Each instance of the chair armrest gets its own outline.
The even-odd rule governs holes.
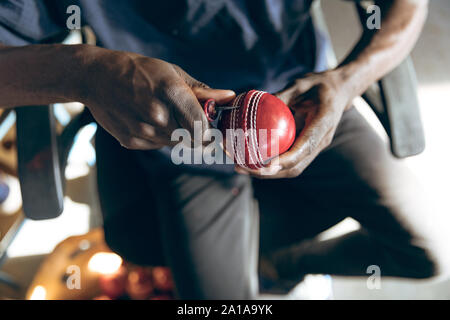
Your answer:
[[[362,96],[374,111],[389,136],[392,154],[396,157],[403,158],[415,155],[421,153],[425,147],[425,138],[420,113],[420,108],[417,95],[417,83],[414,69],[411,58],[409,56],[397,67],[378,82],[371,85],[368,89]],[[321,6],[320,0],[314,0],[311,11],[315,26],[322,35],[328,39],[330,38],[328,30]],[[360,22],[364,30],[368,16],[366,9],[373,1],[351,0],[346,0],[354,2]],[[337,60],[334,52],[331,46],[326,46],[326,54],[329,67],[332,68],[337,65]]]
[[[58,150],[58,144],[56,136],[55,120],[52,108],[52,106],[31,106],[16,108],[16,116],[18,164],[18,174],[21,186],[23,208],[25,216],[34,220],[39,220],[55,218],[61,214],[63,209],[63,177],[61,173]]]
[[[48,106],[16,107],[17,121],[18,172],[22,195],[23,208],[25,216],[34,220],[40,220],[56,218],[62,213],[64,196],[65,180],[64,174],[69,152],[79,129],[93,121],[92,117],[87,109],[73,119],[64,129],[60,136],[57,135],[53,105]],[[72,41],[71,35],[80,35],[82,43],[94,45],[96,40],[95,35],[89,27],[85,26],[81,29],[81,34],[72,32],[62,34],[52,39],[47,39],[44,43],[54,43],[63,41],[68,43]]]
[[[423,127],[421,119],[419,102],[417,95],[417,82],[414,68],[411,57],[409,55],[404,61],[388,74],[383,77],[378,83],[371,86],[363,96],[367,102],[372,108],[387,132],[390,139],[391,150],[394,156],[398,158],[403,158],[419,154],[425,149],[425,140]],[[367,9],[368,2],[355,1],[355,5],[363,28],[365,27],[366,19],[368,18]]]
[[[415,73],[411,58],[409,57],[395,69],[379,81],[380,91],[384,106],[387,115],[389,127],[389,133],[392,153],[399,158],[403,158],[419,154],[425,150],[425,140],[423,127],[421,119],[420,110],[417,94],[417,87]]]

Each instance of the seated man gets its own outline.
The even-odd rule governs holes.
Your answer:
[[[261,275],[277,283],[301,280],[304,274],[365,275],[368,265],[378,265],[383,276],[426,278],[442,274],[444,262],[440,253],[443,238],[427,225],[433,223],[419,186],[403,164],[391,156],[387,147],[352,105],[352,100],[402,61],[416,42],[426,17],[427,0],[408,0],[378,1],[383,15],[382,28],[359,42],[337,68],[327,71],[323,59],[324,42],[314,27],[310,14],[311,1],[304,0],[255,2],[239,0],[205,1],[84,1],[22,1],[0,2],[0,105],[6,107],[76,101],[86,104],[99,125],[96,139],[98,183],[107,243],[124,258],[143,265],[169,265],[173,271],[179,296],[183,298],[255,298],[258,293],[258,257],[262,262]],[[192,133],[197,120],[204,131],[210,126],[199,102],[211,98],[220,103],[228,103],[239,93],[250,89],[259,89],[274,93],[291,108],[298,123],[305,117],[305,126],[289,151],[279,157],[278,164],[263,170],[235,169],[234,165],[174,165],[170,159],[171,133],[181,127]],[[81,22],[92,27],[97,36],[99,47],[80,45],[73,46],[35,44],[66,29],[67,7],[74,4],[81,8]],[[360,222],[361,229],[330,240],[318,242],[314,236],[350,216]]]

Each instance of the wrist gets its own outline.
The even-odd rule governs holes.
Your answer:
[[[367,68],[367,64],[362,64],[356,60],[351,62],[344,65],[338,67],[334,70],[338,75],[341,80],[343,88],[345,89],[352,98],[352,99],[363,94],[367,89],[373,81],[371,71]]]
[[[92,59],[92,46],[82,45],[68,45],[57,44],[53,45],[42,45],[28,46],[29,50],[22,58],[22,60],[29,59],[28,73],[23,72],[22,76],[29,79],[29,83],[24,84],[24,90],[34,92],[51,103],[58,102],[84,102],[90,79],[89,67]]]
[[[79,65],[79,71],[74,73],[74,77],[76,84],[71,92],[78,100],[89,107],[93,107],[101,100],[106,104],[115,102],[110,100],[113,94],[112,90],[116,90],[122,87],[124,83],[128,86],[133,80],[129,78],[133,73],[133,54],[125,52],[111,50],[89,45],[80,45],[75,55],[76,65]]]
[[[71,60],[71,68],[70,75],[64,85],[64,91],[68,99],[86,104],[88,104],[98,92],[99,84],[103,82],[103,80],[99,79],[101,71],[100,70],[102,61],[107,50],[95,46],[81,44],[83,45],[75,45],[71,46],[70,58]]]
[[[348,109],[352,105],[354,98],[359,95],[358,90],[358,84],[352,76],[348,69],[339,67],[339,68],[334,69],[326,71],[327,75],[331,82],[334,89],[333,98],[339,106],[343,106],[343,111]]]

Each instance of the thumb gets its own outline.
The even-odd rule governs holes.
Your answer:
[[[200,102],[201,101],[205,101],[209,99],[214,99],[220,106],[220,104],[224,104],[230,101],[235,98],[236,95],[234,91],[230,90],[217,89],[213,89],[208,87],[200,86],[195,86],[191,88],[194,94]]]
[[[293,82],[286,88],[279,92],[274,95],[284,102],[290,107],[294,107],[297,104],[304,100],[304,96],[316,83],[318,78],[311,74],[307,74],[302,78],[297,79]]]
[[[291,106],[292,98],[296,93],[297,91],[295,87],[290,87],[282,91],[275,93],[274,96],[275,96],[281,100],[287,105],[290,107]]]
[[[213,99],[219,104],[223,104],[228,102],[235,98],[236,95],[234,91],[231,90],[215,89],[210,88],[209,86],[199,81],[191,76],[178,66],[177,65],[173,65],[176,71],[185,82],[189,86],[196,97],[199,101],[203,102],[209,99]]]

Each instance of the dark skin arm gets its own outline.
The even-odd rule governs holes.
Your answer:
[[[0,107],[10,107],[28,105],[38,105],[62,102],[78,101],[87,105],[95,119],[125,147],[132,149],[154,149],[174,144],[170,139],[173,131],[179,128],[187,129],[194,138],[194,121],[200,121],[204,130],[210,127],[199,102],[212,98],[224,104],[235,97],[234,91],[212,89],[191,77],[179,67],[161,60],[146,57],[133,53],[114,51],[87,45],[33,45],[21,47],[8,47],[0,44]]]
[[[337,68],[321,73],[309,74],[302,78],[297,80],[293,86],[277,94],[294,112],[294,116],[298,127],[304,127],[289,151],[272,160],[268,167],[258,170],[249,170],[237,167],[238,172],[251,175],[260,178],[293,178],[301,174],[320,152],[330,144],[343,113],[351,107],[353,99],[361,94],[373,83],[395,68],[409,54],[418,38],[427,16],[428,0],[393,0],[391,1],[379,1],[382,15],[381,29],[363,35],[360,40],[352,51]]]
[[[74,101],[79,101],[87,105],[98,122],[127,148],[138,149],[152,149],[173,144],[169,137],[173,130],[181,127],[189,130],[193,136],[194,121],[201,121],[204,130],[209,126],[198,101],[211,98],[223,105],[234,97],[234,93],[227,90],[213,90],[189,76],[178,67],[163,61],[130,53],[113,51],[84,45],[73,46],[55,45],[36,45],[21,47],[8,47],[0,44],[0,106],[7,107]],[[298,176],[320,152],[330,143],[343,112],[350,107],[353,98],[365,91],[368,86],[395,67],[411,50],[419,34],[426,16],[427,0],[380,1],[389,5],[382,9],[384,16],[381,29],[368,39],[362,39],[349,56],[336,69],[318,74],[311,74],[297,80],[294,86],[278,94],[294,111],[299,126],[306,124],[292,148],[274,161],[268,169],[257,171],[244,171],[255,176],[277,178]]]

